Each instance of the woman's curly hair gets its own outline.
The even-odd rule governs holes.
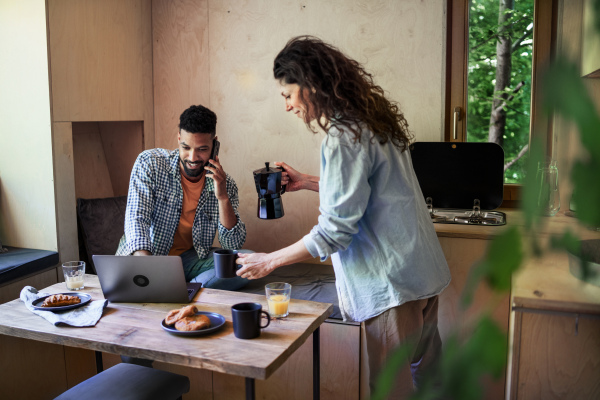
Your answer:
[[[361,123],[366,125],[376,136],[379,142],[383,144],[390,141],[404,152],[412,139],[406,119],[396,103],[387,99],[382,88],[374,83],[372,75],[358,62],[346,56],[338,49],[313,36],[304,35],[292,38],[275,58],[273,71],[275,79],[284,84],[298,84],[300,88],[300,98],[310,111],[305,116],[305,123],[311,131],[316,132],[311,125],[312,116],[320,128],[328,132],[330,125],[343,125],[353,132],[355,141],[361,139]],[[306,93],[309,99],[304,99]]]

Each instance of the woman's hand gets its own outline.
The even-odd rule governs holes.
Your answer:
[[[290,192],[297,191],[303,189],[307,189],[312,190],[318,192],[318,186],[319,178],[317,177],[301,173],[296,170],[283,162],[276,161],[274,163],[275,165],[284,169],[282,173],[282,180],[281,184],[286,186],[286,192]]]
[[[249,279],[256,279],[264,277],[276,269],[269,254],[263,253],[238,253],[238,257],[236,263],[242,266],[236,273],[239,276]]]

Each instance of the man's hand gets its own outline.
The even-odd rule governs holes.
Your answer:
[[[153,254],[150,251],[146,250],[138,250],[133,253],[133,256],[150,256]]]
[[[205,175],[213,180],[215,189],[215,195],[217,200],[221,201],[225,200],[229,200],[226,188],[226,174],[221,165],[219,161],[219,157],[215,155],[215,159],[210,159],[209,162],[210,164],[204,167],[206,171],[210,171],[212,174],[206,173]]]
[[[210,159],[208,163],[213,164],[205,166],[205,170],[213,173],[211,174],[206,173],[205,176],[210,178],[214,181],[215,195],[218,201],[219,213],[219,218],[222,225],[228,230],[233,228],[237,222],[237,218],[235,214],[228,195],[226,185],[226,174],[222,166],[219,161],[219,157],[215,155],[215,159]]]

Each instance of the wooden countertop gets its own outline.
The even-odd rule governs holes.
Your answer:
[[[600,287],[582,281],[574,277],[569,270],[568,254],[562,252],[544,253],[543,258],[529,258],[521,268],[513,277],[513,281],[511,294],[513,307],[518,307],[558,312],[600,314]],[[435,229],[438,237],[490,240],[499,233],[512,226],[523,227],[524,223],[521,211],[516,209],[498,209],[506,214],[507,224],[503,226],[448,224],[434,223]],[[582,240],[593,239],[600,239],[600,232],[581,226],[575,218],[567,216],[563,211],[552,217],[542,217],[542,224],[538,233],[542,242],[546,241],[550,235],[558,235],[570,230],[578,235]]]
[[[570,274],[568,256],[567,252],[547,252],[540,258],[529,258],[524,265],[513,277],[511,296],[513,307],[549,311],[600,315],[600,287],[584,282]],[[600,239],[600,232],[589,229],[581,226],[576,219],[565,215],[562,212],[553,217],[549,217],[541,235],[564,233],[568,229],[577,234],[582,240],[593,239]]]

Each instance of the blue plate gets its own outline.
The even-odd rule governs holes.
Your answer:
[[[37,299],[32,302],[33,309],[44,311],[50,311],[55,312],[68,310],[80,307],[90,302],[92,296],[86,293],[68,292],[65,293],[56,293],[58,294],[74,296],[81,298],[81,303],[64,306],[52,307],[41,307],[41,305],[46,298],[52,296],[50,295],[44,296]]]
[[[168,326],[163,318],[161,325],[164,330],[172,334],[180,336],[200,336],[209,334],[221,329],[226,323],[225,317],[220,314],[211,312],[199,311],[195,315],[204,315],[208,317],[211,323],[211,326],[205,329],[198,330],[194,331],[181,331],[177,330],[174,326]]]

